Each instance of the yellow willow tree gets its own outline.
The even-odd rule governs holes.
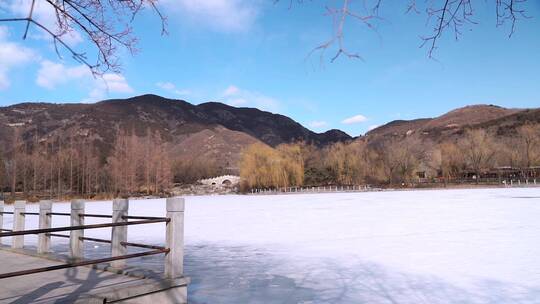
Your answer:
[[[244,181],[247,187],[285,187],[295,185],[301,185],[303,182],[303,159],[300,146],[291,145],[282,145],[277,150],[261,143],[256,143],[246,148],[243,152],[240,163],[240,174]]]
[[[240,174],[244,181],[248,187],[261,187],[270,186],[271,182],[269,173],[270,169],[270,161],[272,157],[275,157],[275,153],[273,149],[261,143],[256,143],[248,147],[243,151],[240,163]]]
[[[277,147],[279,153],[283,168],[282,169],[286,175],[286,179],[287,183],[282,186],[299,186],[303,184],[304,178],[304,153],[303,144],[297,143],[299,144],[284,144]]]
[[[325,160],[327,167],[329,167],[336,183],[348,185],[361,183],[364,182],[367,166],[367,151],[364,142],[354,142],[349,144],[337,143],[328,148],[326,160]]]

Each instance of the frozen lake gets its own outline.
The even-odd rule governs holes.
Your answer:
[[[185,273],[193,279],[188,291],[191,303],[522,303],[540,303],[540,188],[514,188],[508,189],[436,190],[353,193],[250,196],[218,196],[186,197],[186,244]],[[164,244],[164,224],[129,227],[129,241],[157,244]],[[130,215],[165,216],[165,200],[133,200],[130,206]],[[162,257],[131,260],[130,265],[142,265],[161,272]],[[86,213],[111,213],[111,202],[87,202]],[[107,245],[87,243],[88,256],[107,256]],[[110,239],[109,229],[87,230],[86,236]],[[67,218],[53,217],[53,226],[68,225]],[[53,239],[57,251],[65,249],[65,239]],[[70,204],[54,204],[54,211],[67,212]],[[37,217],[33,223],[28,216],[27,229],[37,227]],[[11,227],[11,216],[5,216],[4,227]],[[27,244],[33,244],[36,237],[27,237]],[[88,219],[87,223],[104,222],[99,219]],[[34,204],[29,210],[38,210]]]

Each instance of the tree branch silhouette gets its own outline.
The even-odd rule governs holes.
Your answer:
[[[473,3],[480,2],[471,0],[425,0],[420,5],[418,0],[407,0],[405,13],[425,14],[427,26],[434,26],[431,34],[421,36],[420,48],[427,48],[427,57],[433,59],[438,46],[439,41],[445,32],[449,31],[453,32],[455,40],[459,40],[462,34],[462,28],[467,25],[474,25],[478,24],[473,20],[474,14]],[[316,52],[320,52],[322,62],[328,49],[333,48],[337,49],[329,61],[333,62],[341,56],[345,56],[349,58],[362,59],[359,53],[350,51],[345,45],[344,36],[348,19],[353,19],[362,25],[376,32],[376,22],[382,20],[380,13],[387,1],[381,0],[344,0],[334,1],[328,0],[328,4],[338,3],[339,7],[326,6],[326,15],[331,17],[333,25],[332,33],[330,38],[314,48],[309,54],[310,56]],[[530,18],[522,6],[529,0],[489,0],[494,1],[496,9],[497,26],[503,26],[507,21],[511,23],[509,38],[514,33],[517,20],[521,18]],[[289,7],[293,5],[294,0],[289,0]],[[300,4],[306,2],[302,0],[295,0]],[[418,7],[424,5],[424,10]]]
[[[27,18],[1,18],[0,22],[26,22],[23,39],[26,39],[31,25],[35,26],[43,31],[52,38],[57,56],[62,57],[58,45],[65,49],[75,61],[87,66],[95,76],[99,76],[109,72],[119,73],[121,69],[118,53],[119,48],[126,49],[132,53],[136,51],[137,38],[133,35],[131,24],[138,13],[145,8],[151,8],[160,18],[162,28],[161,33],[162,35],[167,33],[166,29],[167,19],[160,11],[156,5],[158,0],[109,0],[105,1],[97,0],[32,0],[29,6]],[[79,32],[96,48],[95,58],[90,59],[86,53],[78,51],[66,41],[66,33]],[[54,11],[55,25],[44,24],[34,16],[35,7],[38,1]]]
[[[137,39],[133,34],[131,24],[140,11],[146,8],[153,10],[161,21],[161,35],[167,34],[167,19],[157,7],[158,0],[32,0],[28,8],[28,13],[26,17],[0,19],[0,22],[26,22],[23,39],[27,38],[30,27],[33,25],[42,30],[52,38],[56,52],[60,58],[59,45],[69,53],[78,62],[87,66],[94,75],[102,75],[107,72],[120,72],[121,68],[118,53],[119,48],[126,49],[132,53],[136,52]],[[330,59],[331,63],[343,56],[350,58],[363,60],[359,52],[352,51],[347,47],[345,33],[350,26],[349,19],[377,33],[377,22],[381,20],[380,13],[388,1],[380,0],[327,0],[326,13],[332,20],[332,29],[330,38],[313,48],[309,55],[320,52],[322,62],[328,49],[336,50]],[[419,0],[406,0],[406,13],[425,14],[427,26],[433,26],[432,33],[420,37],[422,41],[420,47],[427,48],[427,57],[433,58],[441,37],[448,31],[453,32],[455,40],[459,40],[464,26],[475,25],[473,4],[474,0],[422,0],[423,9],[419,8]],[[522,6],[529,0],[493,0],[496,8],[496,27],[510,23],[510,38],[515,31],[518,19],[530,18]],[[73,32],[81,33],[95,48],[96,52],[95,58],[90,59],[86,53],[78,51],[66,41],[66,35]],[[56,23],[53,27],[35,18],[35,7],[38,2],[48,5],[54,12]],[[303,4],[306,0],[288,0],[289,10],[296,3]],[[281,0],[274,0],[275,4]]]

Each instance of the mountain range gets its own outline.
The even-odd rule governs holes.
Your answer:
[[[144,95],[126,99],[107,100],[91,104],[23,103],[0,108],[0,144],[8,145],[13,136],[14,129],[20,129],[24,141],[31,141],[38,137],[40,142],[68,138],[72,135],[87,138],[105,157],[111,153],[119,129],[128,130],[142,137],[148,132],[152,134],[159,133],[163,139],[170,143],[171,151],[175,156],[188,161],[196,159],[202,160],[206,159],[215,161],[225,167],[236,167],[242,149],[252,143],[261,142],[274,146],[284,143],[302,140],[319,146],[323,146],[337,142],[353,140],[351,136],[339,130],[332,130],[322,133],[315,133],[288,117],[251,108],[238,108],[215,102],[194,105],[182,100],[173,100],[154,95]]]
[[[271,146],[298,141],[303,141],[322,147],[338,142],[347,142],[356,139],[339,130],[332,130],[322,133],[313,132],[287,116],[267,112],[252,108],[239,108],[216,102],[211,102],[195,105],[182,100],[169,99],[154,95],[143,95],[125,99],[107,100],[90,104],[23,103],[0,108],[0,144],[8,146],[13,137],[13,132],[18,129],[21,133],[23,141],[31,141],[39,137],[39,142],[48,141],[52,142],[72,136],[83,137],[94,145],[104,157],[110,154],[119,129],[129,130],[140,136],[144,136],[149,130],[152,134],[159,133],[164,140],[168,142],[174,156],[187,161],[210,159],[227,168],[236,169],[242,149],[251,144],[261,142]],[[363,137],[375,142],[394,136],[415,133],[435,141],[454,136],[460,136],[465,128],[483,128],[499,134],[505,134],[527,122],[540,123],[540,109],[508,109],[492,105],[473,105],[451,111],[438,117],[409,120],[396,120],[370,131]]]
[[[451,138],[457,138],[463,135],[465,129],[483,129],[493,134],[500,136],[510,136],[515,133],[515,129],[520,126],[527,123],[540,124],[540,108],[530,109],[509,109],[494,105],[471,105],[456,109],[435,118],[423,118],[411,120],[395,120],[368,132],[365,136],[372,142],[377,142],[392,137],[414,134],[434,142],[439,142]]]

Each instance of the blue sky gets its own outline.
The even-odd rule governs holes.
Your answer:
[[[328,62],[334,53],[330,49],[321,64],[318,52],[308,57],[311,50],[331,37],[331,21],[324,13],[324,5],[340,1],[314,1],[288,8],[288,1],[274,5],[272,0],[161,0],[161,9],[169,18],[168,36],[161,36],[159,19],[148,11],[136,18],[134,29],[139,39],[138,52],[134,57],[122,50],[123,74],[106,74],[104,79],[93,79],[84,67],[69,59],[58,59],[50,43],[37,29],[33,29],[31,38],[23,41],[20,26],[0,24],[0,106],[26,101],[82,102],[152,93],[195,103],[219,101],[238,106],[256,107],[289,116],[317,132],[335,128],[342,129],[352,135],[364,134],[369,128],[394,120],[436,116],[458,107],[471,104],[494,104],[506,107],[540,107],[540,2],[531,0],[525,7],[532,18],[518,21],[515,34],[508,39],[509,26],[496,28],[493,1],[478,1],[474,3],[476,25],[465,27],[461,39],[456,43],[451,32],[447,32],[440,41],[435,60],[427,58],[427,49],[419,48],[421,35],[428,35],[432,26],[426,26],[426,15],[404,14],[406,4],[388,4],[381,8],[381,20],[376,33],[353,21],[346,23],[345,42],[348,49],[359,53],[365,60],[339,58],[333,63]],[[11,0],[0,7],[0,15],[11,15],[23,12],[27,0]],[[70,43],[80,49],[88,47],[76,33],[70,37]],[[47,20],[47,11],[42,11],[42,19]]]

